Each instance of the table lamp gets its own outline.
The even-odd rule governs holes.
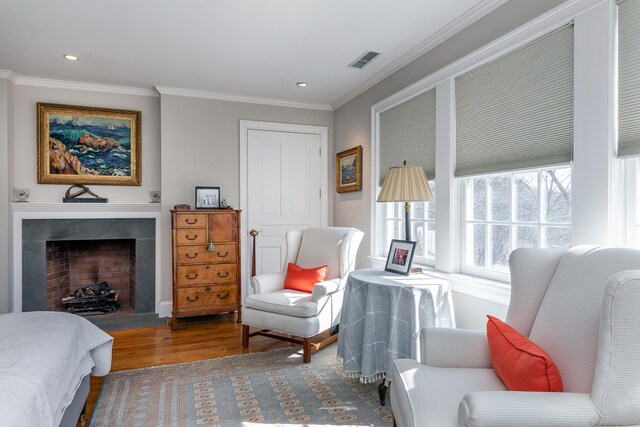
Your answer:
[[[429,201],[433,200],[433,195],[422,166],[408,166],[405,160],[403,166],[398,166],[390,167],[387,175],[383,183],[382,188],[376,202],[405,202],[405,241],[411,241],[410,215],[410,202],[415,201]]]

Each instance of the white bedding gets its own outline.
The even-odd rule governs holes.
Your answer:
[[[96,376],[104,376],[110,371],[113,338],[82,317],[62,312],[29,312],[27,313],[0,314],[0,426],[27,426],[58,427],[64,411],[71,402],[82,378],[90,373]]]

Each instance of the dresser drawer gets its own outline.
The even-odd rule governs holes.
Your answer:
[[[207,228],[207,214],[193,213],[176,213],[176,221],[175,228]]]
[[[232,306],[237,304],[237,285],[220,285],[218,286],[198,286],[178,289],[177,294],[177,304],[180,309],[184,309],[204,307],[215,307]]]
[[[203,245],[181,246],[177,248],[177,264],[189,264],[218,263],[235,263],[237,259],[237,248],[235,244],[215,244],[215,248],[213,252],[209,252],[207,249],[207,244]]]
[[[176,243],[179,245],[184,244],[205,243],[208,241],[207,236],[207,228],[186,228],[184,229],[176,229]]]
[[[178,286],[185,286],[209,284],[224,283],[237,283],[237,278],[236,263],[229,264],[194,265],[183,265],[177,267],[177,282]]]

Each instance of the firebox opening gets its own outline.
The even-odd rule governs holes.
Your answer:
[[[47,262],[47,310],[54,311],[67,311],[62,303],[62,299],[82,288],[100,284],[106,281],[109,289],[114,290],[117,296],[119,308],[116,315],[124,315],[135,314],[135,285],[136,279],[135,256],[135,239],[117,239],[115,240],[85,240],[63,241],[48,241],[46,246]]]

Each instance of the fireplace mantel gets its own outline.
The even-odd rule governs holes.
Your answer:
[[[13,258],[12,285],[9,289],[10,310],[16,312],[22,311],[23,271],[23,221],[33,219],[111,219],[134,218],[151,218],[155,220],[155,312],[160,313],[161,279],[160,257],[161,251],[161,203],[45,203],[23,202],[11,202],[11,209],[13,228]]]

